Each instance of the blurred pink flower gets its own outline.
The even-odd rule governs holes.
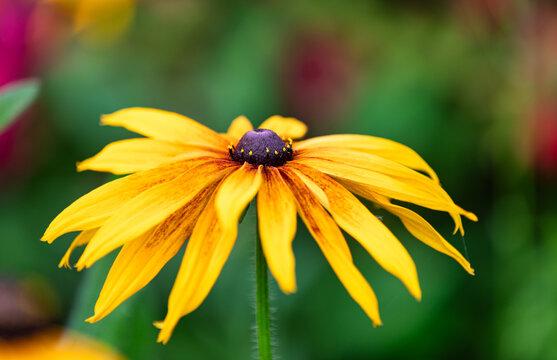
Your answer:
[[[16,158],[17,151],[16,146],[18,137],[21,132],[23,125],[22,121],[18,119],[5,130],[0,133],[0,172],[3,173],[6,168],[13,164],[13,158]],[[0,184],[4,180],[2,175],[0,177]]]
[[[520,84],[528,89],[531,104],[528,113],[524,118],[524,133],[516,134],[520,138],[527,134],[527,141],[529,161],[535,169],[545,176],[557,176],[557,38],[557,5],[547,4],[534,4],[525,15],[518,32],[522,76]]]
[[[473,32],[488,32],[497,28],[508,18],[511,13],[512,2],[509,0],[453,0],[452,3],[453,11],[455,15],[463,24],[467,29]]]
[[[533,127],[532,136],[532,153],[535,166],[544,176],[553,176],[557,175],[557,100],[550,103],[539,107],[534,114],[531,124]]]
[[[28,60],[28,36],[29,22],[33,8],[33,2],[21,0],[4,0],[0,2],[0,86],[10,82],[27,76],[29,67]]]
[[[534,88],[538,96],[546,96],[549,94],[557,95],[557,6],[548,4],[537,4],[528,15],[524,21],[520,35],[522,40],[522,50],[528,75],[532,77]]]
[[[293,40],[285,54],[282,74],[282,91],[286,112],[295,116],[306,119],[307,122],[321,127],[326,123],[340,116],[346,108],[351,92],[355,73],[354,68],[354,62],[350,53],[338,38],[329,34],[315,32],[299,35]]]
[[[35,3],[34,1],[16,0],[0,0],[0,87],[17,80],[27,77],[30,73],[29,48],[28,44],[30,26],[29,25]],[[23,162],[16,159],[23,157],[27,150],[18,140],[21,136],[22,131],[25,126],[24,122],[24,117],[20,117],[5,129],[0,131],[0,173],[4,174],[11,173],[14,167],[21,168]],[[6,179],[0,178],[0,182]],[[5,171],[8,167],[10,171]]]

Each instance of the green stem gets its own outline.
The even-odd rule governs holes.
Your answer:
[[[269,296],[268,277],[267,264],[262,249],[258,230],[257,232],[255,249],[256,275],[256,321],[257,329],[258,351],[260,360],[272,360],[271,349],[270,317],[269,304]]]

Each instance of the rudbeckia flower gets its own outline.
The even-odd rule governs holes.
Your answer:
[[[76,247],[87,245],[76,265],[79,270],[87,268],[115,249],[121,249],[107,277],[89,322],[96,322],[107,315],[125,300],[149,283],[172,257],[176,255],[188,239],[183,259],[169,298],[166,318],[155,325],[160,328],[158,341],[167,342],[180,318],[195,310],[208,295],[231,251],[237,236],[237,224],[247,205],[257,196],[258,223],[262,249],[271,272],[283,292],[288,294],[296,291],[295,262],[291,245],[295,236],[298,214],[319,246],[330,265],[352,298],[359,304],[375,325],[381,324],[376,296],[370,286],[355,266],[342,229],[360,243],[383,268],[401,280],[415,298],[420,299],[421,295],[415,264],[407,251],[387,227],[362,204],[354,194],[372,201],[397,216],[414,236],[436,250],[452,257],[472,274],[469,262],[417,213],[400,205],[405,202],[448,213],[455,221],[455,232],[462,229],[461,215],[476,221],[476,216],[458,207],[441,187],[434,171],[410,148],[386,139],[357,135],[331,135],[300,141],[308,128],[295,118],[272,116],[255,129],[245,117],[235,118],[226,134],[219,134],[184,116],[155,109],[130,108],[102,117],[102,124],[123,127],[146,137],[114,142],[105,147],[99,154],[78,164],[78,171],[91,170],[130,175],[116,179],[90,192],[73,203],[53,220],[41,240],[51,243],[64,233],[81,231],[70,246],[59,266],[69,266],[70,255]]]

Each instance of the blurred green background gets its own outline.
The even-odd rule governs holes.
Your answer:
[[[255,125],[274,114],[297,117],[310,125],[309,137],[333,133],[358,133],[390,138],[414,148],[437,172],[444,187],[459,205],[479,215],[479,223],[465,223],[466,236],[453,235],[449,216],[433,212],[420,211],[454,245],[468,257],[477,274],[470,277],[456,262],[413,239],[393,216],[378,213],[415,258],[424,298],[416,303],[400,282],[384,271],[350,239],[356,263],[376,291],[384,325],[376,329],[343,288],[301,223],[294,244],[299,292],[286,296],[271,282],[276,352],[282,359],[553,359],[557,358],[557,98],[557,3],[515,0],[377,1],[234,1],[216,0],[100,1],[93,7],[90,0],[37,2],[29,0],[0,0],[0,85],[32,77],[40,82],[39,98],[31,108],[2,130],[0,139],[0,276],[4,279],[41,288],[52,320],[110,344],[131,359],[249,359],[255,354],[253,297],[255,216],[252,208],[242,223],[235,248],[212,292],[199,309],[181,320],[168,346],[158,345],[153,321],[162,319],[180,256],[170,262],[153,282],[97,324],[86,324],[113,258],[107,257],[83,273],[56,267],[73,237],[65,235],[50,246],[38,241],[47,225],[63,208],[83,194],[110,179],[108,174],[75,172],[75,163],[98,152],[107,142],[133,136],[124,130],[99,126],[99,116],[129,106],[155,107],[185,114],[218,131],[225,131],[233,118],[245,114]]]

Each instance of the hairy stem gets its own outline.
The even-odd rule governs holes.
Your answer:
[[[270,315],[269,306],[269,296],[268,275],[267,264],[262,249],[259,234],[257,230],[255,249],[255,258],[256,295],[256,315],[257,335],[259,359],[262,360],[272,360],[271,349]]]

